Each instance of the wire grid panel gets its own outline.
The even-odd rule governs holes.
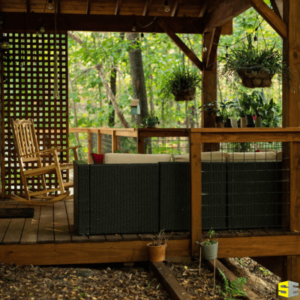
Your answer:
[[[56,34],[56,49],[58,57],[58,89],[59,97],[54,100],[54,56],[55,34],[45,34],[40,36],[30,33],[4,33],[12,47],[3,57],[3,66],[2,75],[4,79],[3,90],[3,100],[2,113],[4,117],[2,124],[2,152],[4,155],[4,164],[2,164],[2,189],[3,195],[7,197],[13,192],[19,195],[23,194],[24,191],[20,176],[19,168],[14,146],[14,142],[10,122],[11,119],[33,119],[35,126],[40,150],[55,147],[67,148],[69,143],[68,130],[68,61],[67,34]],[[39,190],[41,186],[41,178],[29,179],[28,184],[32,190]],[[47,187],[52,188],[57,187],[57,183],[56,174],[46,176]],[[69,152],[61,152],[60,159],[61,163],[68,162],[69,158]],[[43,163],[48,165],[52,161],[51,157],[44,156]],[[68,180],[68,171],[63,171],[63,179]],[[28,163],[28,168],[32,168],[37,167],[37,165]]]
[[[117,137],[117,150],[121,153],[137,153],[137,138],[130,137],[126,137],[120,136],[121,137]]]
[[[189,138],[187,137],[152,137],[150,138],[145,138],[145,147],[146,153],[153,154],[188,154],[189,152]]]
[[[202,152],[201,157],[202,163],[207,165],[202,167],[202,184],[203,192],[202,196],[203,210],[202,223],[211,225],[215,223],[215,217],[220,221],[220,215],[216,216],[213,211],[220,211],[220,203],[214,204],[214,201],[206,201],[206,199],[216,199],[222,196],[223,206],[222,214],[226,229],[276,228],[282,228],[289,216],[289,178],[290,174],[289,165],[289,155],[283,150],[283,143],[225,143],[221,145],[221,151],[213,152]],[[222,168],[219,169],[215,167],[222,162]],[[217,186],[224,186],[224,189],[218,189]],[[241,148],[245,151],[236,151]],[[213,188],[208,190],[207,186]]]
[[[105,134],[101,134],[101,154],[112,153],[112,136],[110,135]]]

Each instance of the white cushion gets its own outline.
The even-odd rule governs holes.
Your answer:
[[[276,155],[276,160],[278,161],[282,161],[282,156],[283,158],[282,152],[277,152]]]
[[[210,152],[201,152],[201,161],[204,162],[226,162],[228,154],[223,152],[217,151],[214,151]],[[173,161],[176,162],[189,162],[189,154],[185,154],[187,155],[174,155],[173,157]]]
[[[243,162],[268,161],[276,161],[276,153],[274,152],[235,152],[233,153],[229,153],[228,156],[228,162]]]
[[[151,163],[166,162],[170,162],[171,160],[171,155],[167,154],[133,154],[113,153],[109,153],[104,155],[104,164],[134,164]]]

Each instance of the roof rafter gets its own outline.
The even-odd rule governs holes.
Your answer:
[[[288,28],[286,24],[263,0],[251,0],[252,5],[255,9],[269,24],[282,38],[287,38],[288,36]]]
[[[151,4],[152,4],[152,0],[147,0],[145,3],[144,9],[143,12],[143,16],[148,16]]]
[[[190,60],[199,70],[203,71],[203,64],[194,53],[193,51],[189,49],[183,41],[177,36],[175,32],[171,30],[167,23],[163,20],[162,19],[158,19],[157,23],[164,31],[169,37],[179,48]]]
[[[122,0],[117,0],[115,11],[115,15],[119,15],[120,13],[120,9],[122,4]]]
[[[87,0],[86,14],[89,15],[90,13],[91,4],[91,0]]]
[[[251,7],[252,5],[250,0],[233,0],[231,1],[225,1],[221,3],[218,7],[209,13],[204,17],[204,22],[205,26],[204,31],[205,32],[211,31],[213,28],[221,26],[230,21],[235,17],[242,13]]]
[[[179,5],[180,7],[181,2],[180,0],[176,0],[171,13],[171,17],[173,17],[177,16],[177,15],[179,9]]]
[[[200,7],[199,17],[202,18],[207,10],[208,6],[208,0],[204,0],[204,2],[202,4],[201,9]]]

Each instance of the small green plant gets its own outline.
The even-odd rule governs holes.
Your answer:
[[[157,124],[159,124],[159,120],[158,117],[153,114],[149,114],[148,116],[143,119],[143,125],[145,125],[149,127],[153,127]]]
[[[229,282],[224,273],[221,269],[218,269],[222,277],[224,285],[224,290],[222,290],[218,285],[218,289],[221,296],[226,300],[233,300],[237,298],[235,297],[243,297],[247,296],[247,294],[243,289],[246,283],[246,278],[240,277],[239,277],[234,281]]]
[[[157,234],[154,238],[152,237],[153,242],[152,242],[151,246],[162,246],[163,244],[167,244],[167,242],[171,236],[172,236],[173,232],[169,235],[168,236],[166,235],[164,230],[161,230],[158,235]]]
[[[180,92],[180,91],[184,91],[196,88],[196,87],[200,87],[201,80],[201,76],[198,74],[196,70],[190,69],[184,66],[178,66],[173,69],[171,73],[169,73],[165,79],[164,89],[163,87],[162,92],[162,93],[165,98],[170,98],[171,96],[176,94]]]
[[[217,243],[217,240],[215,230],[214,232],[213,228],[211,228],[208,233],[209,234],[209,238],[203,243],[206,245],[212,245]]]
[[[200,109],[200,113],[204,111],[208,111],[209,113],[209,115],[215,115],[222,118],[223,121],[226,121],[230,115],[231,102],[227,99],[224,99],[224,101],[217,101],[206,103],[198,107]]]
[[[268,270],[262,267],[259,267],[259,269],[262,273],[263,276],[270,275],[272,275],[272,273]]]

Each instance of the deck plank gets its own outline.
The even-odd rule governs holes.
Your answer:
[[[103,235],[90,235],[89,237],[89,241],[95,243],[101,243],[106,241],[106,237]]]
[[[153,234],[138,234],[138,235],[140,239],[140,240],[145,241],[150,241],[154,240],[151,238],[155,238],[155,235]]]
[[[35,206],[31,205],[30,208],[34,208],[34,216],[32,219],[28,218],[25,220],[25,224],[22,235],[21,239],[20,244],[37,244],[38,239],[38,235],[39,223],[40,219],[41,207],[39,206]]]
[[[76,231],[75,229],[74,222],[74,215],[73,213],[74,209],[73,202],[71,201],[66,201],[65,203],[66,207],[68,220],[70,233],[71,235],[72,242],[81,243],[90,241],[88,240],[90,239],[86,236],[79,236]]]
[[[139,240],[139,236],[136,234],[123,234],[122,237],[124,241],[134,241]]]
[[[13,219],[9,219],[11,220],[8,228],[4,237],[2,244],[6,245],[11,244],[9,245],[19,244],[21,239],[22,234],[26,218],[13,218]],[[13,204],[11,205],[20,208],[28,208],[29,206],[30,205],[22,204]],[[5,207],[8,208],[13,208],[8,206],[11,206],[9,205]]]
[[[119,242],[123,240],[121,235],[117,235],[117,234],[115,235],[107,235],[105,236],[107,241],[110,242]]]
[[[40,219],[39,223],[38,236],[38,243],[54,243],[54,230],[53,225],[54,227],[53,220],[53,209],[54,211],[53,205],[41,206]]]
[[[4,237],[8,227],[10,223],[10,220],[12,219],[0,219],[0,243],[2,243]],[[0,208],[5,208],[7,204],[8,205],[9,201],[0,201]],[[8,208],[8,206],[6,207]]]
[[[55,243],[71,243],[71,237],[67,215],[67,213],[64,201],[60,201],[54,204],[54,231]]]

